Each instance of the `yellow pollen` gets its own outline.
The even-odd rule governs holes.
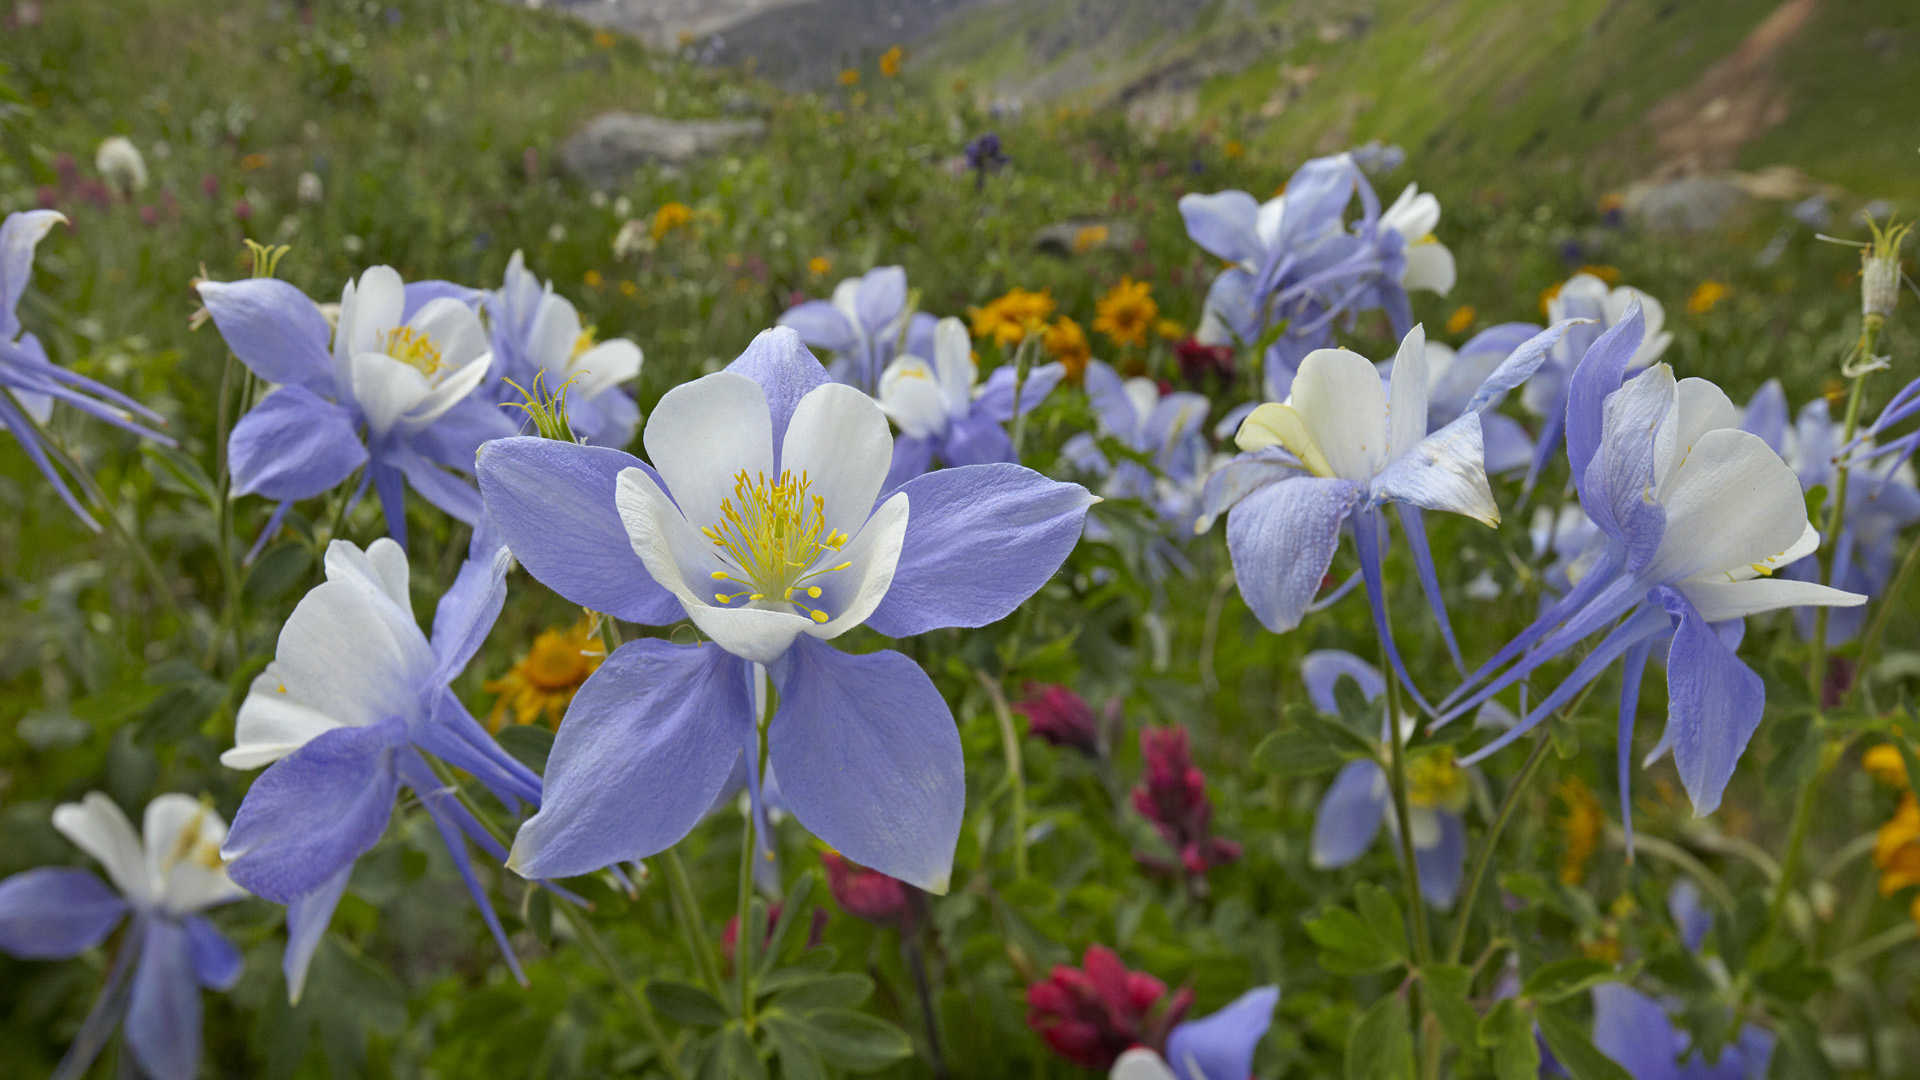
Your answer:
[[[596,328],[590,326],[583,329],[576,338],[571,349],[570,359],[577,359],[589,351],[597,344],[596,335]]]
[[[776,596],[819,624],[829,621],[828,613],[798,599],[818,600],[823,590],[812,582],[826,574],[849,569],[850,561],[823,567],[815,566],[828,551],[839,551],[851,537],[826,525],[823,497],[811,493],[808,474],[784,471],[776,481],[741,470],[735,477],[734,495],[720,504],[721,522],[701,529],[727,569],[711,571],[710,578],[744,587],[737,592],[714,592],[714,601],[724,606],[744,599],[751,604]]]
[[[427,334],[402,325],[389,331],[386,340],[386,354],[414,368],[426,375],[434,375],[443,365],[442,353]]]
[[[1465,774],[1455,763],[1450,754],[1431,753],[1412,756],[1407,764],[1408,800],[1414,805],[1427,808],[1464,809],[1469,793]]]

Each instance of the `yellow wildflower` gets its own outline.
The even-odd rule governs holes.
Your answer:
[[[1903,795],[1894,816],[1881,826],[1876,838],[1874,861],[1881,871],[1879,890],[1882,896],[1890,896],[1901,889],[1920,884],[1920,804],[1911,793]]]
[[[639,289],[636,281],[630,280],[623,280],[619,283],[618,288],[623,297],[631,298],[637,296]]]
[[[904,51],[901,46],[895,45],[882,54],[878,62],[879,70],[884,77],[893,78],[899,75],[904,57]]]
[[[1154,333],[1159,337],[1168,341],[1179,341],[1186,336],[1185,327],[1178,321],[1166,318],[1155,320],[1154,327]]]
[[[651,226],[651,234],[656,243],[664,238],[668,233],[691,223],[693,216],[691,209],[683,203],[673,201],[662,205],[655,212]]]
[[[1693,291],[1687,300],[1687,309],[1690,314],[1700,315],[1710,311],[1730,294],[1729,286],[1716,280],[1709,279],[1700,283]]]
[[[1096,303],[1097,315],[1092,326],[1119,346],[1144,345],[1149,329],[1158,315],[1158,306],[1151,296],[1149,284],[1138,282],[1127,276]]]
[[[1477,315],[1476,309],[1470,305],[1462,305],[1454,310],[1445,324],[1446,332],[1450,335],[1458,335],[1470,328],[1473,324]]]
[[[1610,192],[1605,194],[1598,200],[1597,209],[1602,215],[1623,209],[1625,204],[1624,196],[1617,192]]]
[[[255,152],[243,156],[240,162],[240,170],[249,172],[259,170],[269,164],[269,158],[265,154]]]
[[[603,284],[604,280],[601,272],[596,269],[588,269],[583,276],[584,285],[591,289],[599,289]]]
[[[1904,759],[1897,747],[1890,743],[1873,746],[1863,755],[1862,764],[1868,773],[1881,782],[1897,788],[1906,788],[1907,780]]]
[[[830,272],[832,265],[831,260],[824,256],[815,256],[808,260],[807,268],[810,275],[817,278],[825,275]]]
[[[1223,150],[1224,156],[1231,160],[1236,160],[1241,158],[1245,155],[1246,147],[1239,139],[1229,139],[1224,143]]]
[[[1068,381],[1078,382],[1083,376],[1091,357],[1090,346],[1083,330],[1077,322],[1063,315],[1045,329],[1043,344],[1049,355],[1063,365]]]
[[[1103,245],[1108,241],[1109,229],[1104,225],[1090,225],[1082,227],[1075,232],[1072,242],[1072,249],[1076,254],[1083,253]]]
[[[843,86],[856,86],[860,81],[860,74],[858,70],[850,68],[841,70],[838,76],[838,83]]]
[[[1580,267],[1577,273],[1584,274],[1597,278],[1610,286],[1618,284],[1622,276],[1621,272],[1617,267],[1607,264],[1587,264]]]
[[[1568,885],[1577,885],[1583,881],[1587,864],[1597,847],[1603,827],[1603,818],[1599,800],[1579,777],[1570,777],[1559,786],[1558,795],[1566,806],[1566,814],[1558,820],[1565,837],[1559,872],[1561,882]]]
[[[1031,291],[1016,287],[982,307],[968,307],[972,335],[979,338],[992,338],[1004,348],[1016,345],[1029,334],[1042,331],[1047,318],[1052,315],[1055,306],[1048,290]]]
[[[1543,316],[1550,316],[1550,304],[1557,298],[1564,282],[1556,282],[1541,290],[1538,299],[1538,306]]]
[[[605,50],[610,49],[616,44],[616,38],[606,30],[596,30],[591,37],[595,47]]]
[[[510,719],[515,724],[532,724],[544,717],[549,726],[557,727],[570,701],[581,684],[596,670],[606,655],[604,643],[594,633],[593,617],[587,616],[568,629],[549,629],[538,635],[530,648],[505,674],[484,684],[484,690],[498,696],[488,719],[489,729],[496,732]]]

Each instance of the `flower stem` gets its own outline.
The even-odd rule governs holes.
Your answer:
[[[1546,759],[1551,743],[1550,733],[1541,732],[1518,774],[1511,782],[1478,854],[1465,891],[1446,956],[1447,962],[1457,962],[1463,953],[1477,897],[1491,864],[1499,839],[1530,782]]]
[[[707,987],[718,995],[724,987],[711,947],[711,942],[699,917],[699,908],[684,866],[675,849],[669,848],[657,857],[667,882],[672,910],[693,960],[696,971]]]
[[[1870,666],[1878,651],[1892,613],[1920,562],[1920,537],[1916,537],[1909,547],[1906,555],[1887,588],[1883,592],[1880,604],[1862,639],[1862,644],[1855,676],[1848,688],[1843,704],[1850,699],[1853,692],[1865,682]]]
[[[662,1068],[675,1080],[688,1080],[673,1052],[673,1048],[646,998],[623,973],[618,962],[589,919],[571,905],[562,903],[554,905],[568,920],[579,938],[597,958],[637,1016],[649,1039],[656,1047]]]
[[[925,927],[915,927],[902,934],[902,946],[923,1015],[931,1067],[935,1080],[945,1080],[950,1074],[944,1059],[940,1036],[938,1015],[927,971],[923,938]]]
[[[1011,442],[1014,462],[1019,462],[1025,427],[1025,413],[1021,406],[1021,398],[1031,365],[1034,348],[1041,339],[1035,334],[1029,333],[1017,349],[1014,360],[1015,372]]]
[[[747,1030],[751,1031],[754,1023],[754,998],[751,973],[755,965],[756,948],[765,930],[750,919],[753,869],[756,848],[757,808],[750,799],[743,828],[737,892],[737,929],[735,941],[735,964],[740,1013]],[[755,689],[755,729],[750,767],[756,770],[750,790],[757,789],[759,777],[765,777],[766,727],[770,712],[771,696],[765,666],[755,664],[753,670]]]
[[[1389,713],[1387,750],[1392,802],[1402,866],[1402,875],[1409,906],[1409,931],[1416,960],[1423,965],[1432,961],[1432,949],[1420,879],[1411,832],[1405,761],[1405,739],[1400,721],[1399,681],[1393,665],[1383,654],[1381,669],[1385,677]]]
[[[1002,741],[1011,790],[1016,878],[1023,881],[1028,875],[1027,836],[1027,808],[1020,745],[1006,698],[997,680],[984,671],[978,671],[978,678],[988,694],[994,709]]]

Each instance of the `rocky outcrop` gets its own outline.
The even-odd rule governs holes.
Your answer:
[[[593,117],[562,144],[558,153],[561,166],[572,177],[602,190],[619,186],[638,168],[649,165],[679,165],[740,140],[756,139],[765,134],[765,124],[759,120],[675,120],[637,113],[607,112]]]

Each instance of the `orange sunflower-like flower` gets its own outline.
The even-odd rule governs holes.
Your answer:
[[[557,727],[575,692],[606,658],[605,645],[595,633],[592,617],[585,617],[570,628],[546,630],[539,634],[529,649],[505,674],[484,684],[484,690],[497,696],[488,718],[488,728],[497,733],[506,723],[531,724],[544,718],[549,727]]]
[[[1160,310],[1152,297],[1148,283],[1135,281],[1126,276],[1096,303],[1097,316],[1092,326],[1119,346],[1143,346]]]

